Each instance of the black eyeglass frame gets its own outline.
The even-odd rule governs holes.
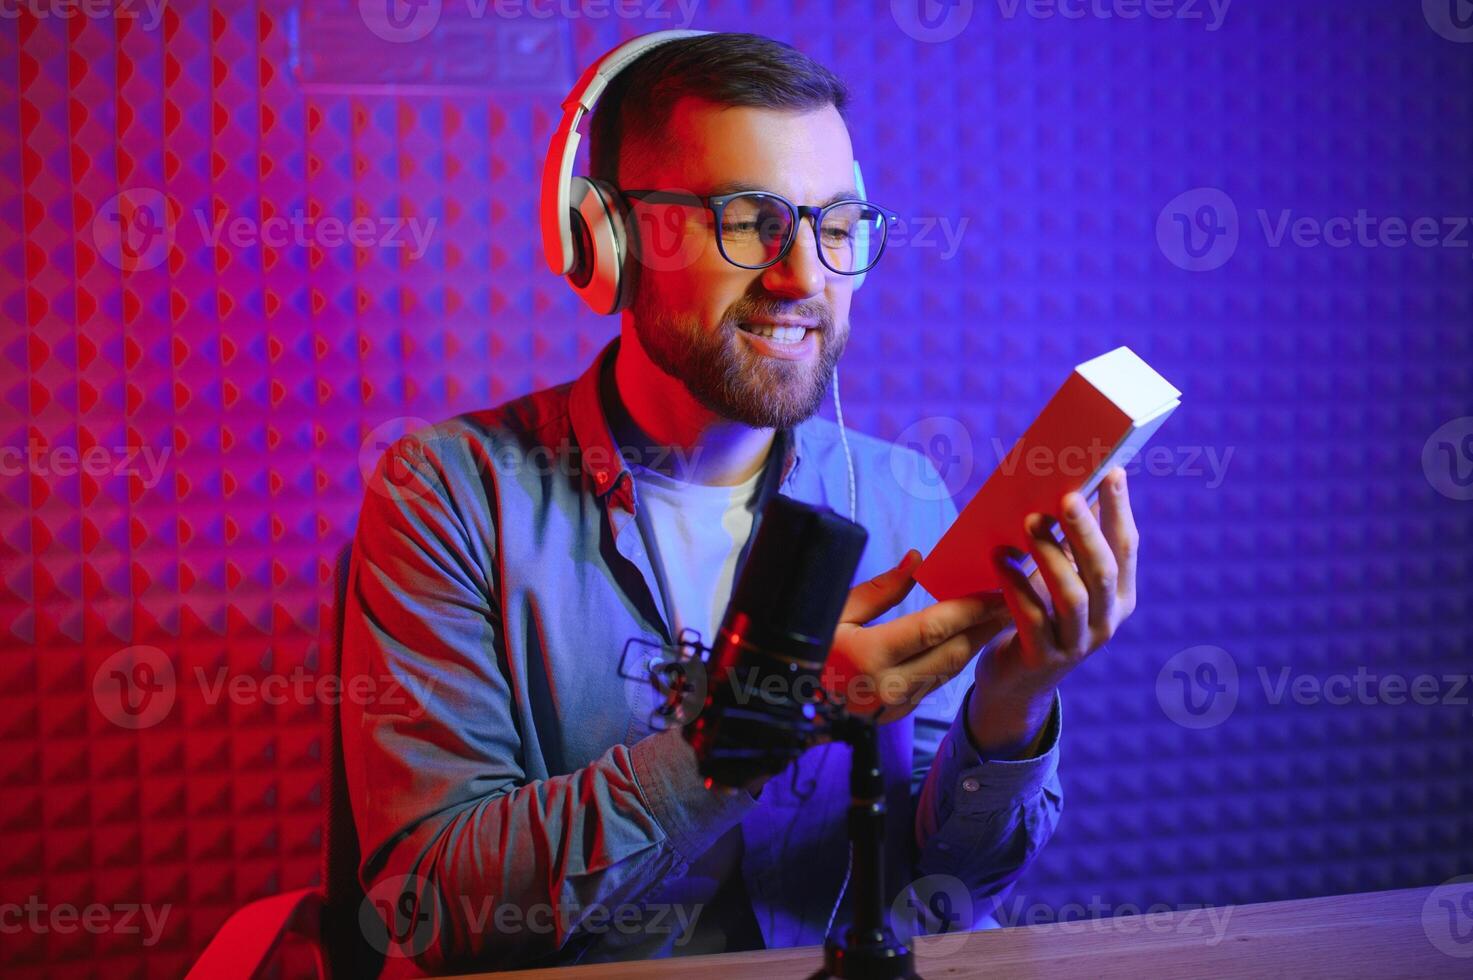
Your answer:
[[[845,205],[858,205],[878,211],[885,221],[880,243],[865,268],[848,271],[834,268],[828,261],[821,243],[816,251],[822,264],[836,274],[854,276],[865,274],[876,266],[888,243],[890,227],[901,218],[898,213],[880,206],[871,201],[855,198],[842,199],[823,206],[798,205],[771,191],[747,190],[721,195],[698,195],[684,192],[649,189],[618,189],[621,195],[636,201],[704,207],[714,215],[718,251],[727,262],[736,267],[755,271],[768,268],[780,262],[786,257],[797,237],[798,229],[806,217],[812,216],[815,240],[819,242],[824,212]],[[785,240],[774,258],[760,265],[750,265],[736,261],[727,254],[721,232],[724,211],[731,202],[739,198],[757,196],[772,198],[785,204],[795,216]]]

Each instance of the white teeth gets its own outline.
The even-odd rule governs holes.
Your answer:
[[[798,343],[803,339],[806,333],[806,328],[799,326],[775,326],[768,324],[746,324],[746,329],[752,333],[779,343]]]

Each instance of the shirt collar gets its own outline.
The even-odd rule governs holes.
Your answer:
[[[574,436],[580,448],[581,467],[594,488],[595,496],[602,498],[617,488],[623,488],[614,500],[626,509],[633,510],[633,494],[627,488],[633,482],[621,480],[631,472],[614,442],[603,404],[602,394],[615,384],[613,369],[619,343],[617,335],[599,353],[587,369],[573,382],[569,396],[569,412]],[[783,465],[778,484],[780,488],[788,485],[801,459],[801,427],[775,432],[774,451],[782,454]]]

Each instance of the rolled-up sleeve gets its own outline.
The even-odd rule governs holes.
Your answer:
[[[705,789],[691,749],[676,729],[651,735],[631,745],[615,745],[586,767],[548,779],[526,779],[511,674],[507,668],[495,574],[495,543],[468,529],[460,513],[495,511],[464,447],[437,443],[437,451],[405,450],[402,440],[384,454],[365,494],[353,547],[347,591],[341,668],[346,690],[354,677],[394,678],[404,696],[378,699],[344,698],[341,711],[344,761],[362,854],[360,878],[381,918],[411,909],[411,921],[386,923],[400,940],[391,944],[390,960],[436,972],[457,968],[504,968],[533,963],[580,940],[580,915],[592,907],[635,902],[667,876],[678,875],[757,802],[745,789],[725,796]],[[498,928],[496,914],[509,905],[525,928]]]

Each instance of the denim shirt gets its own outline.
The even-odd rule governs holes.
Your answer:
[[[579,379],[486,410],[463,414],[404,437],[384,451],[365,494],[351,554],[342,655],[344,757],[370,907],[410,909],[408,921],[392,921],[387,974],[509,968],[678,955],[698,927],[702,906],[730,913],[732,893],[768,948],[822,943],[846,875],[849,748],[836,742],[814,747],[757,793],[709,791],[679,730],[651,728],[652,686],[620,675],[621,654],[630,637],[672,642],[637,520],[634,481],[612,437],[602,404],[611,388],[615,338]],[[901,719],[879,727],[888,814],[884,860],[888,898],[942,910],[952,929],[995,926],[991,913],[1048,840],[1063,806],[1057,771],[1062,710],[1057,698],[1037,757],[1012,762],[980,758],[964,725],[972,664]],[[911,450],[850,431],[858,520],[870,533],[855,582],[892,568],[909,547],[928,552],[957,514],[950,498],[906,492],[902,469],[935,477],[928,461]],[[848,512],[848,475],[836,425],[817,416],[776,434],[761,490]],[[737,842],[735,893],[695,874],[714,845]],[[351,684],[358,676],[395,678],[398,697],[353,697]],[[932,602],[918,585],[882,622]],[[848,922],[851,882],[832,922]],[[933,901],[938,881],[948,897]]]

